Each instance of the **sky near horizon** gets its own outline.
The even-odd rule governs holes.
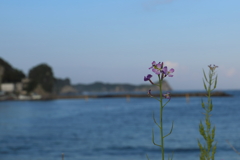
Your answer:
[[[194,90],[203,89],[202,78],[202,69],[208,70],[207,64],[215,64],[219,66],[217,70],[219,80],[217,89],[240,89],[240,8],[240,0],[234,0],[121,0],[71,0],[67,1],[63,0],[43,0],[39,1],[27,0],[0,0],[0,57],[9,62],[12,66],[21,70],[27,74],[30,69],[38,64],[45,63],[52,67],[55,77],[62,78],[67,77],[71,79],[72,84],[81,83],[92,83],[98,81],[106,83],[115,83],[148,84],[143,81],[143,77],[150,73],[153,74],[153,81],[157,80],[157,76],[148,69],[151,65],[152,61],[163,62],[170,68],[175,68],[174,76],[166,79],[174,90]]]

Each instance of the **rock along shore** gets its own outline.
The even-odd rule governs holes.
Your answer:
[[[82,95],[62,96],[54,96],[51,98],[56,99],[78,99],[95,98],[127,98],[136,98],[145,97],[149,97],[149,95],[145,94],[121,94],[117,95],[113,94],[100,95]],[[174,93],[169,95],[171,95],[171,97],[205,97],[206,95],[206,93]],[[212,95],[212,96],[217,97],[226,97],[233,96],[223,92],[214,92]],[[154,97],[159,97],[159,94],[153,94]]]
[[[147,94],[114,94],[96,95],[51,95],[47,97],[43,97],[39,99],[20,99],[16,96],[14,95],[0,96],[0,101],[10,101],[14,100],[27,101],[40,101],[47,100],[66,99],[79,99],[98,98],[128,98],[126,99],[133,98],[146,98],[150,96],[146,93]],[[194,97],[205,97],[206,95],[207,94],[202,92],[194,93],[189,93],[185,92],[187,93],[176,93],[170,94],[172,98],[173,97],[187,97],[185,98]],[[211,95],[214,97],[228,97],[233,96],[223,92],[215,92]],[[154,97],[159,97],[159,94],[153,94]]]

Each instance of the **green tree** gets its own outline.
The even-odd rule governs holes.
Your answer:
[[[29,92],[34,90],[37,86],[37,85],[41,85],[42,88],[47,92],[51,93],[53,90],[54,85],[55,81],[54,75],[52,70],[51,67],[46,64],[40,64],[40,65],[33,67],[29,72],[28,77],[30,80],[30,82],[27,89]]]
[[[1,58],[0,59],[0,64],[3,68],[2,83],[12,83],[21,82],[22,79],[25,78],[25,74],[21,71],[12,67],[10,64]]]

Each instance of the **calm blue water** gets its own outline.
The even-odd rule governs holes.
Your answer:
[[[70,100],[38,101],[9,101],[0,103],[0,160],[61,160],[61,154],[65,153],[65,160],[146,160],[146,153],[153,160],[161,159],[161,154],[159,148],[153,145],[151,141],[151,136],[152,128],[155,128],[155,134],[156,142],[159,141],[158,135],[159,133],[152,119],[152,113],[155,112],[156,119],[158,119],[159,108],[158,103],[155,99],[149,98],[131,98],[129,102],[124,98],[107,98],[105,99],[88,99],[88,101],[82,99]],[[199,153],[197,139],[201,137],[198,131],[198,127],[199,121],[204,119],[203,111],[200,104],[201,97],[191,97],[188,104],[185,98],[173,98],[164,109],[164,120],[165,134],[170,130],[172,121],[174,121],[174,129],[172,134],[165,139],[166,151],[166,156],[174,151],[174,159],[179,160],[197,160]],[[214,108],[212,114],[212,122],[216,127],[216,139],[218,143],[218,147],[215,160],[239,160],[240,156],[233,151],[226,142],[228,139],[240,152],[240,91],[229,91],[234,97],[223,97],[213,98]]]

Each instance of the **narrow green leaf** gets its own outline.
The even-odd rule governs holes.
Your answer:
[[[212,100],[210,100],[209,107],[210,113],[212,111],[213,107]]]
[[[207,139],[206,136],[203,124],[201,123],[203,122],[200,122],[199,127],[199,131],[201,135],[202,135],[205,140]]]
[[[214,86],[214,90],[216,88],[217,84],[217,80],[218,76],[216,76]]]
[[[161,127],[156,121],[154,114],[154,111],[153,113],[153,119],[155,124],[161,129]]]
[[[168,136],[172,133],[173,127],[174,122],[172,122],[172,126],[170,132],[166,135],[162,138],[164,138]]]
[[[214,139],[215,135],[215,125],[212,130],[212,139]]]
[[[207,87],[204,80],[203,81],[204,87],[207,92]]]
[[[146,155],[147,159],[150,160],[147,154]]]
[[[205,73],[204,68],[203,71],[204,77],[206,82],[208,82],[208,80]]]
[[[216,142],[214,146],[213,146],[211,159],[214,160],[214,156],[216,152],[217,144]]]
[[[154,129],[152,129],[152,143],[157,146],[162,147],[161,145],[157,144],[156,145],[154,138],[155,140],[154,135]]]

